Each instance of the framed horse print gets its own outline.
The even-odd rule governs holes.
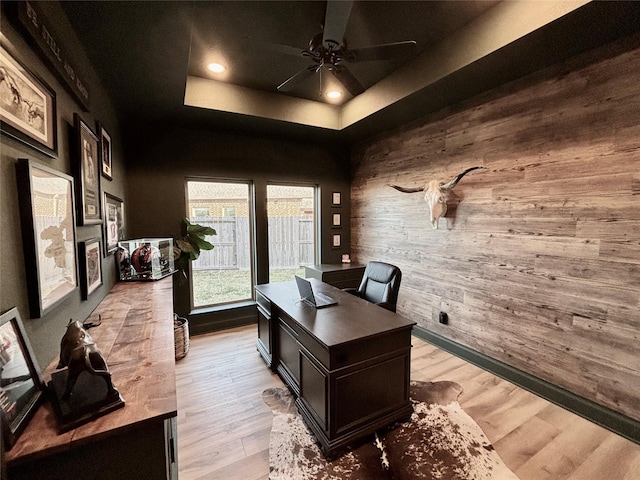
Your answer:
[[[12,137],[28,145],[50,157],[57,158],[57,132],[56,97],[54,92],[10,54],[4,47],[0,45],[0,70],[2,77],[0,84],[0,127],[3,133]]]

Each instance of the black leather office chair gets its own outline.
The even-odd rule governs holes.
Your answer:
[[[356,289],[352,288],[344,289],[346,291],[383,307],[391,311],[396,312],[397,299],[402,275],[400,269],[396,266],[381,262],[375,261],[371,261],[366,266],[360,286]]]

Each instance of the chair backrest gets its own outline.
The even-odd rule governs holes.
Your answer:
[[[396,304],[402,275],[400,269],[396,266],[381,262],[375,261],[371,261],[366,266],[361,283],[358,289],[358,296],[359,296],[373,303],[382,303],[385,308],[394,312],[396,311]]]

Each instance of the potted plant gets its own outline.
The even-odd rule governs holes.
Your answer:
[[[213,228],[191,223],[187,218],[184,217],[182,227],[182,239],[176,239],[174,247],[174,266],[182,272],[182,283],[187,277],[187,269],[190,261],[197,259],[199,257],[201,250],[212,250],[215,246],[206,240],[205,235],[217,235],[217,232]],[[189,349],[189,323],[187,319],[174,313],[174,328],[175,360],[183,358],[187,353]]]
[[[200,254],[201,250],[212,250],[215,246],[205,239],[205,235],[217,235],[217,232],[211,227],[204,226],[190,222],[188,218],[184,218],[182,226],[183,239],[176,239],[174,248],[175,262],[175,267],[181,271],[184,278],[187,278],[187,269],[189,262],[198,258]]]

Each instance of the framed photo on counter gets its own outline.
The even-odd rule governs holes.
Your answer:
[[[37,362],[26,335],[18,309],[15,307],[0,316],[0,377],[2,381],[0,387],[0,413],[2,417],[2,431],[3,441],[7,450],[11,449],[44,398],[43,382]]]

